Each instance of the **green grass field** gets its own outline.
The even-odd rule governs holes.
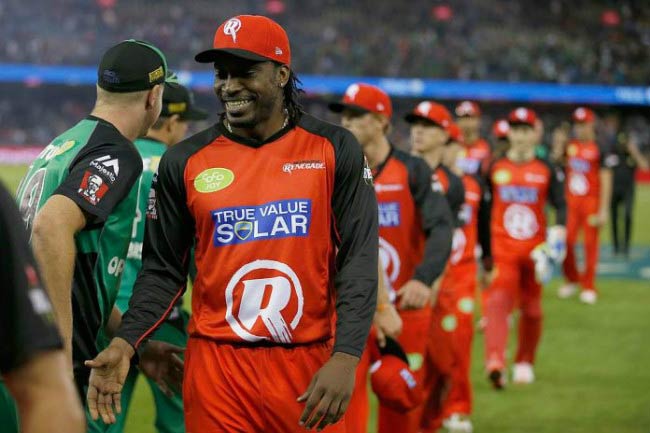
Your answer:
[[[650,433],[650,303],[650,285],[647,281],[619,280],[603,280],[598,283],[602,293],[600,301],[596,306],[584,306],[576,300],[560,301],[554,295],[559,281],[555,281],[547,288],[544,298],[545,318],[544,333],[536,367],[537,383],[527,387],[510,386],[505,392],[494,392],[488,385],[482,369],[482,335],[478,334],[474,344],[473,381],[475,388],[474,420],[476,433]],[[139,381],[127,425],[126,433],[153,433],[154,410],[150,393],[143,381]],[[650,186],[638,187],[633,240],[635,244],[650,245],[650,227],[645,225],[650,214]],[[0,167],[0,179],[14,191],[25,167]],[[608,242],[610,230],[603,230],[603,242]],[[370,431],[375,431],[373,422]]]

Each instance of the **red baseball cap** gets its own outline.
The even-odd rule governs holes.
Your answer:
[[[212,63],[225,53],[256,61],[271,61],[291,66],[291,54],[289,40],[285,31],[279,24],[267,17],[256,15],[240,15],[231,18],[221,24],[215,33],[213,43],[213,48],[199,53],[195,57],[196,61],[202,63]]]
[[[506,138],[510,127],[508,120],[504,119],[498,119],[493,125],[492,129],[492,133],[496,138],[501,139]]]
[[[412,123],[424,119],[446,130],[452,122],[452,118],[450,113],[443,105],[429,101],[424,101],[419,103],[411,113],[407,114],[404,118],[407,123]]]
[[[390,98],[387,93],[375,86],[363,83],[353,83],[346,90],[342,100],[339,102],[330,103],[328,106],[331,111],[338,113],[348,109],[364,112],[369,112],[383,115],[390,119],[392,115],[392,104]]]
[[[509,125],[524,124],[529,126],[534,127],[537,120],[537,116],[535,112],[531,109],[524,107],[519,107],[510,112],[508,119]]]
[[[467,100],[459,103],[455,108],[455,113],[457,117],[474,117],[481,116],[481,109],[477,103],[472,101]]]
[[[595,113],[591,109],[584,107],[579,107],[574,110],[572,116],[573,122],[586,123],[591,123],[595,121]]]
[[[385,348],[380,348],[381,354],[380,359],[371,365],[370,369],[371,375],[371,385],[374,392],[382,404],[396,410],[401,411],[412,409],[422,402],[424,395],[413,374],[409,368],[406,355],[401,347],[395,340],[387,338]]]
[[[458,124],[451,122],[447,129],[449,136],[449,141],[454,141],[462,143],[464,139],[461,128],[457,125]]]

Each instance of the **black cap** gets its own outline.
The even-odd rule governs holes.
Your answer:
[[[402,360],[408,364],[408,359],[406,354],[404,350],[400,344],[394,339],[390,337],[386,336],[385,343],[385,347],[379,347],[380,354],[383,356],[387,355],[391,355],[396,357]]]
[[[191,91],[183,85],[168,82],[165,86],[163,94],[163,105],[161,115],[163,117],[169,117],[176,114],[183,120],[204,120],[208,118],[208,113],[195,107],[194,97]]]
[[[159,84],[164,83],[167,77],[168,69],[165,56],[156,46],[143,41],[131,39],[117,44],[106,51],[101,60],[98,70],[98,84],[101,88],[110,92],[124,93],[148,90]]]

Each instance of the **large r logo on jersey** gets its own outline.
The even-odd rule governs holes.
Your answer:
[[[257,260],[241,267],[231,278],[226,288],[226,319],[233,331],[242,339],[251,342],[270,339],[275,342],[287,344],[292,342],[292,331],[296,329],[302,317],[304,301],[301,284],[295,272],[286,264],[272,260]]]

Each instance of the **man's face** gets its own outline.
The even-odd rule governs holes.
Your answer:
[[[280,67],[270,62],[256,62],[229,55],[223,55],[215,65],[215,77],[214,90],[224,107],[227,120],[232,127],[250,129],[268,120],[274,112],[282,106],[283,100],[283,92],[279,82],[285,83],[289,75],[288,67]]]
[[[576,122],[573,127],[575,136],[578,140],[585,141],[592,139],[593,135],[593,130],[594,128],[593,123],[581,122]]]
[[[535,130],[532,126],[524,124],[518,124],[514,125],[511,125],[508,134],[508,140],[511,146],[519,148],[534,147],[536,144],[537,134]]]
[[[478,134],[480,127],[480,117],[476,116],[465,116],[457,118],[456,122],[462,131],[465,136],[474,136]]]
[[[379,117],[373,113],[357,111],[358,110],[345,109],[342,113],[341,123],[343,127],[349,130],[357,139],[362,146],[366,146],[379,136],[383,135],[384,131],[384,125]]]
[[[90,195],[93,195],[98,191],[100,187],[102,182],[101,178],[95,176],[91,176],[88,180],[88,188],[87,188]]]
[[[445,129],[441,127],[425,121],[416,121],[411,125],[410,134],[412,150],[419,154],[423,154],[446,145],[449,136]]]

